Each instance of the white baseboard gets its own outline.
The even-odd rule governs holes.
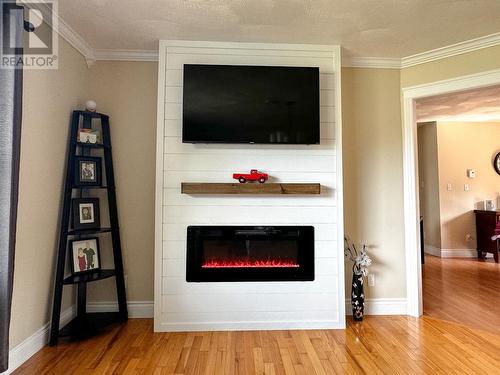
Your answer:
[[[477,258],[477,250],[473,249],[441,249],[441,257],[444,258]]]
[[[438,257],[441,257],[441,249],[430,245],[425,244],[424,247],[424,253],[427,254]]]
[[[154,305],[153,301],[129,301],[127,304],[129,318],[153,318],[154,312]],[[117,302],[103,301],[97,301],[93,302],[87,302],[87,312],[113,312],[118,311],[118,306]]]
[[[15,347],[9,351],[9,367],[7,371],[2,373],[2,375],[10,374],[19,367],[48,343],[50,327],[50,321],[37,331]],[[71,307],[62,312],[60,320],[60,327],[62,327],[69,323],[76,315],[76,310],[75,306],[71,306]]]
[[[48,343],[50,326],[50,322],[47,323],[32,335],[9,351],[9,369],[1,375],[6,375],[10,374],[19,367]],[[127,305],[130,318],[153,318],[153,301],[130,301]],[[116,302],[89,302],[87,305],[87,312],[97,312],[118,311],[118,306]],[[72,306],[61,314],[60,327],[64,326],[72,320],[76,315],[76,306]]]
[[[425,245],[424,250],[425,254],[427,254],[438,257],[445,258],[477,258],[477,249],[442,249],[429,245]],[[487,254],[486,257],[489,258],[493,256],[492,254]]]
[[[160,323],[155,331],[162,332],[177,332],[200,331],[237,331],[260,330],[297,330],[320,329],[344,329],[338,320],[324,320],[320,321],[300,321],[302,322],[292,321],[246,322],[210,322],[188,323],[181,322],[165,323]]]
[[[377,298],[375,299],[365,299],[365,315],[407,315],[407,298]],[[352,315],[352,308],[350,299],[346,299],[346,315]]]

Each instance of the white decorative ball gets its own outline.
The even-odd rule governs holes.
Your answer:
[[[92,100],[88,100],[85,104],[85,108],[87,111],[94,112],[96,111],[96,102]]]

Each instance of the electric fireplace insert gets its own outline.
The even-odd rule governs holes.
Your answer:
[[[314,281],[314,227],[310,226],[189,226],[187,230],[187,252],[186,281],[191,282],[252,281]]]

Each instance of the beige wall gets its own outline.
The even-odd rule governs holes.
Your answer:
[[[495,171],[492,164],[494,157],[500,150],[500,123],[462,123],[438,122],[437,126],[440,198],[441,224],[441,244],[443,250],[476,249],[475,232],[475,220],[473,212],[479,203],[487,199],[496,200],[500,195],[500,177]],[[466,174],[467,169],[475,169],[477,178],[469,179]],[[472,240],[466,241],[466,234],[472,235]],[[469,184],[469,191],[464,191],[464,184]],[[452,186],[452,191],[446,190],[449,182]]]
[[[344,205],[345,233],[357,242],[363,242],[369,245],[374,262],[371,271],[375,274],[376,286],[367,288],[367,298],[399,298],[405,296],[405,267],[403,231],[402,139],[400,92],[400,70],[343,68],[342,72],[344,187]],[[346,272],[346,289],[350,295],[350,273]]]
[[[81,55],[60,38],[60,58],[58,70],[25,71],[24,82],[23,123],[18,225],[11,332],[11,348],[34,333],[50,320],[52,300],[56,250],[70,116],[72,110],[81,108],[87,99],[94,98],[98,104],[98,110],[110,116],[119,216],[125,268],[127,276],[127,298],[132,301],[151,301],[153,297],[154,188],[157,76],[157,63],[117,62],[97,62],[90,70]],[[102,282],[89,284],[89,300],[115,301],[114,278]],[[65,287],[63,310],[73,303],[71,288]],[[109,264],[111,260],[106,248],[109,241],[103,240],[103,265]]]
[[[400,98],[402,88],[500,68],[500,45],[400,70],[347,68],[342,69],[344,188],[344,204],[345,232],[354,239],[373,245],[374,264],[372,270],[376,277],[376,285],[367,291],[368,298],[377,298],[406,297],[406,290],[404,248],[402,148],[402,132]],[[350,279],[345,288],[349,292]]]
[[[31,335],[49,321],[51,309],[55,268],[55,260],[63,183],[70,116],[72,109],[81,107],[86,97],[89,75],[85,61],[81,55],[60,38],[59,47],[59,70],[24,70],[23,115],[18,216],[11,329],[11,348]],[[66,290],[63,309],[71,304],[71,290]]]
[[[127,297],[129,301],[153,301],[154,212],[154,194],[156,130],[157,80],[157,64],[149,62],[108,62],[98,61],[90,68],[90,87],[89,96],[97,102],[98,111],[110,115],[110,121],[117,192],[117,198],[125,273],[127,277]],[[110,301],[116,299],[114,278],[89,285],[89,299]],[[103,250],[103,254],[110,254],[110,251]],[[104,261],[111,262],[108,256]]]
[[[438,153],[438,148],[437,127],[435,122],[418,124],[418,156],[420,205],[420,214],[424,219],[424,242],[426,246],[431,246],[437,249],[441,249],[441,226],[440,207],[439,184]]]
[[[128,277],[128,300],[153,300],[153,216],[157,75],[157,64],[141,62],[98,62],[88,71],[82,57],[61,39],[60,69],[56,71],[25,71],[24,112],[18,233],[11,338],[12,347],[48,322],[53,288],[54,260],[69,118],[72,109],[80,107],[88,96],[97,100],[99,110],[111,116],[112,137],[125,266]],[[400,88],[493,69],[500,67],[500,46],[469,53],[401,70],[343,68],[342,75],[344,137],[345,229],[352,238],[370,244],[374,262],[372,270],[376,275],[376,286],[366,291],[369,298],[405,297],[403,217],[402,146]],[[112,296],[112,280],[103,288],[90,287],[91,299],[110,300]]]

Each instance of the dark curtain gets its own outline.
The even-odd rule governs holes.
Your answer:
[[[21,116],[22,110],[22,69],[0,67],[0,341],[0,373],[8,369],[9,343],[9,329],[11,308],[16,228],[20,147]],[[10,8],[6,9],[4,0],[0,0],[2,7],[1,27],[0,36],[5,43],[8,39],[11,46],[22,47],[23,21],[23,15],[20,7],[10,4]],[[22,48],[15,51],[22,54]],[[1,58],[4,52],[0,51]]]

